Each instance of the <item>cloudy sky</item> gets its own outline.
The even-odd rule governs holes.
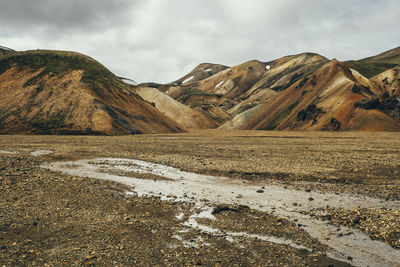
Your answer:
[[[340,60],[357,59],[372,55],[400,46],[400,9],[398,0],[220,0],[33,0],[0,0],[0,44],[17,50],[42,49],[73,50],[86,54],[98,60],[116,74],[139,81],[169,82],[178,79],[202,62],[209,62],[230,65],[236,65],[252,59],[267,61],[286,55],[309,51],[319,53],[329,58],[336,58]]]

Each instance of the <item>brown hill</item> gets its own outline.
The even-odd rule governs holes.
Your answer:
[[[368,87],[363,84],[362,76],[356,72],[349,69],[346,65],[335,60],[332,60],[318,69],[312,74],[295,83],[288,88],[272,98],[263,105],[256,114],[241,127],[243,129],[266,129],[289,130],[363,130],[386,131],[400,131],[400,123],[380,110],[376,109],[366,109],[356,104],[363,99],[368,100],[374,98],[375,94]]]
[[[284,57],[265,64],[268,69],[258,81],[246,92],[241,97],[242,101],[237,105],[229,110],[229,114],[236,115],[254,106],[264,103],[279,92],[284,90],[297,81],[311,74],[318,68],[329,60],[317,54],[309,53],[305,53],[297,55]]]
[[[216,69],[211,75],[203,75],[192,72],[182,78],[176,82],[165,85],[154,86],[179,102],[202,112],[212,110],[220,115],[214,117],[207,115],[223,125],[218,128],[225,129],[242,129],[329,130],[350,130],[399,131],[400,109],[397,98],[399,93],[398,66],[369,79],[358,71],[367,72],[371,70],[371,66],[378,67],[373,71],[384,70],[399,63],[400,48],[396,48],[376,56],[357,61],[340,63],[336,60],[331,61],[320,55],[312,53],[304,53],[296,55],[283,57],[269,62],[251,61],[232,67]],[[200,65],[203,72],[206,65]]]
[[[150,104],[131,91],[130,86],[123,82],[98,62],[86,56],[77,53],[56,51],[29,51],[13,54],[0,58],[0,129],[0,133],[45,133],[56,134],[60,133],[71,134],[108,134],[157,133],[178,132],[183,130],[179,125],[161,113]]]
[[[400,47],[381,54],[357,61],[341,62],[327,59],[317,54],[307,53],[284,57],[268,62],[254,60],[232,67],[206,63],[200,65],[180,79],[168,84],[149,83],[137,86],[129,85],[91,58],[76,53],[55,51],[39,51],[17,52],[0,46],[0,93],[4,96],[0,101],[0,133],[48,133],[117,134],[173,132],[189,129],[208,128],[237,129],[304,130],[354,130],[377,131],[400,131],[399,69],[400,65]],[[374,77],[368,78],[370,74],[378,72]]]
[[[209,77],[201,79],[196,78],[196,82],[192,83],[188,82],[179,86],[171,86],[159,88],[162,91],[168,94],[175,99],[187,105],[196,106],[203,104],[210,104],[218,106],[230,114],[234,116],[267,100],[278,92],[285,89],[298,80],[308,75],[323,64],[329,60],[319,55],[310,53],[304,53],[297,55],[284,57],[270,62],[264,63],[254,60],[229,68],[224,69]],[[191,77],[189,74],[184,77]]]
[[[168,117],[176,122],[184,128],[189,129],[198,129],[215,128],[219,125],[217,122],[203,114],[175,100],[169,96],[165,94],[154,88],[144,87],[139,86],[134,90],[137,94],[147,101],[153,104],[157,109]]]
[[[203,64],[200,65],[203,72],[208,70],[207,75],[193,75],[197,73],[192,72],[176,82],[163,86],[157,87],[160,91],[164,92],[180,102],[194,108],[198,108],[204,105],[208,106],[212,105],[225,111],[237,103],[236,99],[245,91],[249,89],[265,72],[265,64],[257,61],[250,61],[243,64],[230,68],[225,67],[227,66]],[[229,119],[229,115],[225,114],[225,117]]]

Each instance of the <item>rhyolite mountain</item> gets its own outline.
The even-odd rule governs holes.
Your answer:
[[[131,85],[125,83],[98,62],[87,56],[72,52],[34,50],[36,51],[17,52],[7,49],[2,49],[0,60],[0,133],[75,134],[105,134],[110,135],[140,133],[166,133],[183,131],[184,127],[167,117],[138,95],[131,89]]]
[[[330,60],[316,53],[304,53],[280,58],[266,62],[254,60],[232,67],[214,64],[201,64],[188,74],[173,82],[162,85],[145,84],[155,88],[182,103],[202,113],[218,123],[220,129],[298,130],[357,131],[400,131],[400,74],[400,47],[369,58],[359,60],[340,62],[335,59]]]
[[[181,103],[167,95],[154,88],[144,87],[137,87],[135,90],[136,93],[144,99],[148,101],[161,112],[168,117],[183,126],[185,130],[195,129],[199,129],[216,128],[219,124],[217,122],[203,114]]]
[[[265,62],[253,60],[231,67],[218,64],[203,63],[181,78],[166,84],[148,83],[136,85],[133,80],[118,77],[92,58],[73,52],[35,50],[20,52],[0,46],[0,133],[98,134],[167,133],[206,128],[265,130],[338,131],[400,131],[400,47],[364,59],[341,62],[313,53],[304,53],[288,56]]]

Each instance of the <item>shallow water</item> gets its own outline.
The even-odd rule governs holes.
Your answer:
[[[328,193],[308,192],[285,188],[279,185],[272,185],[264,183],[250,184],[242,180],[198,174],[184,171],[168,166],[138,160],[113,158],[99,158],[91,160],[82,160],[70,162],[56,162],[42,165],[42,167],[55,171],[60,171],[69,175],[103,179],[115,181],[134,187],[134,191],[140,196],[145,195],[158,196],[165,200],[186,201],[195,202],[197,206],[206,207],[209,203],[222,204],[237,204],[246,205],[251,208],[272,213],[290,220],[296,219],[311,236],[316,238],[331,248],[328,255],[337,259],[346,260],[349,255],[353,259],[350,263],[357,266],[399,266],[400,258],[400,251],[394,249],[385,243],[372,240],[367,236],[355,230],[344,227],[338,232],[336,227],[329,225],[325,222],[300,213],[302,211],[329,206],[339,208],[352,209],[356,207],[365,208],[388,208],[400,210],[400,201],[385,201],[368,197],[343,194],[339,195]],[[129,172],[146,173],[162,176],[169,179],[156,181],[109,174],[113,170],[121,170]],[[196,221],[196,216],[192,215],[183,225],[189,226],[208,232],[214,232],[219,230],[206,226],[200,226]],[[283,241],[278,238],[262,237],[268,241],[278,243],[286,242],[285,244],[296,247],[298,245],[288,241]],[[229,233],[232,240],[235,236],[246,236],[247,233]],[[256,190],[262,190],[262,193],[257,193]],[[247,234],[248,238],[257,238],[251,236]],[[345,235],[351,231],[353,234]],[[339,237],[339,233],[345,234]],[[208,204],[203,201],[209,200]]]
[[[18,154],[19,152],[8,150],[0,150],[0,154]]]
[[[32,156],[41,156],[50,154],[55,153],[51,150],[36,150],[29,153]]]
[[[188,227],[197,229],[204,233],[215,234],[226,237],[225,239],[233,243],[237,237],[243,237],[249,239],[257,239],[274,243],[287,245],[296,248],[301,249],[305,249],[310,251],[309,249],[290,240],[273,236],[269,236],[256,234],[251,234],[244,232],[235,232],[225,231],[205,225],[198,223],[197,220],[203,218],[208,219],[215,220],[215,218],[212,214],[213,208],[209,207],[203,207],[203,211],[199,213],[194,213],[190,216],[188,220],[183,223],[183,225]]]

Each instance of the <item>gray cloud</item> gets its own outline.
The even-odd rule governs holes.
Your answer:
[[[115,0],[111,1],[105,0],[84,0],[86,1],[74,0],[63,1],[55,0],[41,0],[37,1],[23,0],[7,1],[9,0],[0,0],[0,21],[4,28],[20,32],[35,31],[39,28],[43,28],[47,31],[79,30],[84,31],[100,30],[105,27],[109,27],[122,22],[120,18],[126,16],[125,12],[128,12],[130,8],[134,7],[136,2],[125,0]]]
[[[335,57],[342,60],[360,58],[376,54],[400,45],[400,33],[397,29],[400,19],[397,13],[398,2],[394,0],[305,0],[301,1],[295,0],[167,0],[115,1],[101,0],[81,1],[39,0],[35,1],[21,0],[10,1],[0,0],[0,44],[21,50],[41,48],[71,50],[82,52],[96,58],[117,74],[141,81],[167,82],[178,78],[202,62],[210,62],[233,65],[252,59],[267,61],[286,55],[308,51],[316,52],[331,58]]]

